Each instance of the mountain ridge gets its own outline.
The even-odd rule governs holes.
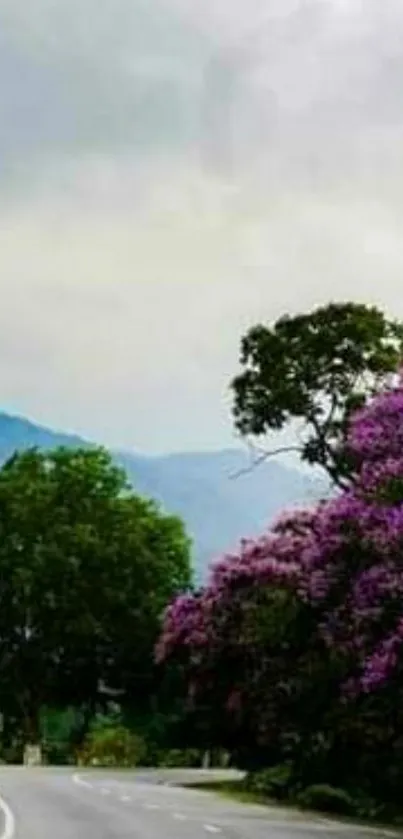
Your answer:
[[[135,491],[154,499],[168,512],[181,516],[193,541],[195,573],[198,579],[204,579],[209,563],[223,552],[235,550],[241,538],[254,536],[263,531],[284,508],[303,503],[312,503],[323,494],[323,484],[311,479],[301,471],[274,459],[251,470],[248,452],[235,448],[227,448],[214,451],[193,451],[174,452],[161,455],[148,455],[126,450],[110,450],[116,462],[124,468]],[[35,446],[46,449],[62,446],[93,446],[97,444],[76,434],[53,430],[21,416],[0,412],[0,462],[7,460],[14,452]]]

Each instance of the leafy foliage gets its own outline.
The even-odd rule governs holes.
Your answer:
[[[73,708],[58,709],[42,708],[40,715],[40,723],[39,723],[41,738],[43,758],[45,763],[53,765],[69,765],[74,764],[75,760],[74,747],[74,741],[75,733],[79,730],[82,716],[78,710]]]
[[[314,785],[327,783],[335,787],[361,785],[366,796],[380,796],[386,801],[398,801],[403,780],[403,680],[403,383],[402,379],[351,416],[344,449],[354,464],[355,482],[332,499],[311,510],[296,511],[282,517],[260,540],[243,542],[238,553],[213,566],[207,587],[175,600],[168,608],[157,653],[163,659],[180,661],[185,671],[195,714],[206,707],[222,742],[237,744],[238,758],[247,768],[257,769],[285,762],[293,766],[293,784]]]
[[[378,308],[352,303],[327,305],[304,315],[282,317],[272,328],[261,325],[253,327],[242,340],[241,353],[242,372],[233,381],[235,424],[242,435],[260,438],[269,432],[282,430],[295,421],[302,429],[302,443],[297,448],[305,462],[323,467],[336,484],[343,484],[350,475],[351,467],[342,444],[351,412],[364,404],[368,397],[381,390],[396,371],[402,355],[403,325],[389,320]]]
[[[131,494],[123,473],[113,465],[108,454],[102,450],[58,450],[48,453],[33,450],[13,456],[0,470],[0,706],[6,717],[14,717],[23,725],[26,739],[35,742],[39,736],[39,710],[45,704],[57,707],[92,705],[98,701],[101,684],[119,691],[121,699],[144,696],[148,702],[156,680],[151,654],[157,635],[161,611],[170,596],[188,586],[190,581],[189,543],[180,520],[162,514],[155,505]]]
[[[199,749],[172,749],[160,753],[158,756],[158,765],[167,768],[196,768],[201,766],[202,760],[202,755]]]
[[[89,733],[80,754],[80,762],[85,765],[104,767],[134,767],[141,764],[146,752],[146,745],[143,739],[137,734],[130,731],[122,725],[113,726],[109,725],[96,725]]]
[[[286,763],[264,769],[250,774],[246,781],[246,787],[250,791],[268,799],[272,798],[279,801],[284,801],[288,799],[292,785],[293,775],[293,769],[292,764]]]
[[[307,788],[300,793],[298,797],[298,804],[306,809],[316,810],[327,813],[350,816],[356,813],[356,805],[349,793],[342,789],[332,787],[323,783],[322,785],[315,785]]]
[[[114,452],[114,461],[124,469],[132,486],[139,495],[146,498],[155,498],[165,510],[170,511],[182,519],[192,537],[192,562],[198,581],[204,580],[212,556],[218,556],[231,545],[236,545],[244,533],[257,534],[267,521],[279,513],[284,506],[312,496],[319,497],[323,491],[319,481],[312,480],[298,470],[274,461],[262,465],[260,469],[250,471],[250,454],[243,447],[213,452],[182,452],[152,457],[125,452]],[[16,450],[22,451],[36,446],[42,450],[53,450],[61,446],[71,449],[90,448],[90,444],[74,436],[60,434],[4,413],[0,412],[0,464],[4,463]],[[242,479],[229,481],[229,477],[242,473]]]

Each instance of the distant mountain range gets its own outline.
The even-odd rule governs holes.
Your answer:
[[[239,474],[250,466],[248,454],[240,448],[211,452],[187,452],[151,457],[125,452],[113,452],[116,461],[124,467],[135,490],[158,501],[167,511],[181,515],[194,542],[194,565],[198,577],[203,578],[209,563],[222,552],[236,548],[241,538],[256,535],[263,531],[283,508],[303,502],[312,503],[324,493],[324,485],[301,472],[277,461],[269,461],[249,471]],[[62,445],[70,447],[92,445],[78,436],[59,433],[37,425],[25,419],[0,413],[0,462],[4,461],[17,449],[25,449],[34,446],[47,449]]]

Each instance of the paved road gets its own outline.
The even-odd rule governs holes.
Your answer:
[[[46,769],[0,768],[1,811],[0,839],[130,839],[208,839],[214,836],[218,839],[307,839],[314,836],[333,839],[380,839],[382,832],[362,830],[317,818],[305,818],[298,814],[229,801],[210,793],[164,785],[169,781],[178,779],[178,775],[167,773],[126,773],[83,771],[73,775],[70,771]],[[392,831],[383,835],[394,836]]]

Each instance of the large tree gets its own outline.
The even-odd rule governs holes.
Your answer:
[[[242,543],[238,554],[226,557],[213,568],[206,586],[200,592],[180,597],[167,610],[158,652],[162,659],[179,661],[185,669],[196,712],[199,704],[209,703],[211,717],[220,721],[220,732],[246,744],[256,760],[292,759],[296,783],[326,782],[358,788],[392,803],[400,802],[403,779],[403,461],[403,378],[394,386],[377,395],[351,416],[345,442],[346,456],[353,458],[356,474],[353,484],[316,508],[287,515],[260,540]]]
[[[310,605],[298,596],[300,573],[298,558],[310,537],[315,516],[303,511],[284,519],[258,541],[244,541],[237,554],[226,556],[213,567],[206,587],[195,594],[185,594],[176,599],[167,610],[157,654],[162,661],[176,661],[187,675],[190,702],[195,725],[203,725],[212,741],[235,752],[244,766],[250,767],[282,760],[286,748],[303,736],[303,730],[317,730],[318,717],[323,703],[323,685],[314,676],[327,667],[327,649],[317,630],[317,615]]]
[[[124,473],[115,467],[107,453],[99,449],[58,450],[49,453],[33,450],[13,456],[0,471],[0,710],[19,719],[24,728],[26,741],[38,740],[39,709],[43,705],[78,705],[95,702],[101,683],[111,684],[135,701],[142,695],[147,698],[153,682],[152,652],[161,611],[169,598],[190,584],[189,542],[181,522],[164,514],[151,502],[135,496],[127,483]]]
[[[291,428],[300,441],[288,448],[298,451],[304,461],[324,468],[334,483],[342,485],[349,481],[352,467],[342,447],[347,422],[351,412],[366,401],[368,397],[383,389],[400,364],[403,344],[403,325],[389,319],[378,308],[356,303],[340,303],[318,308],[306,314],[282,317],[272,326],[256,325],[243,337],[241,347],[241,372],[232,382],[235,424],[242,436],[260,441],[269,433]]]

